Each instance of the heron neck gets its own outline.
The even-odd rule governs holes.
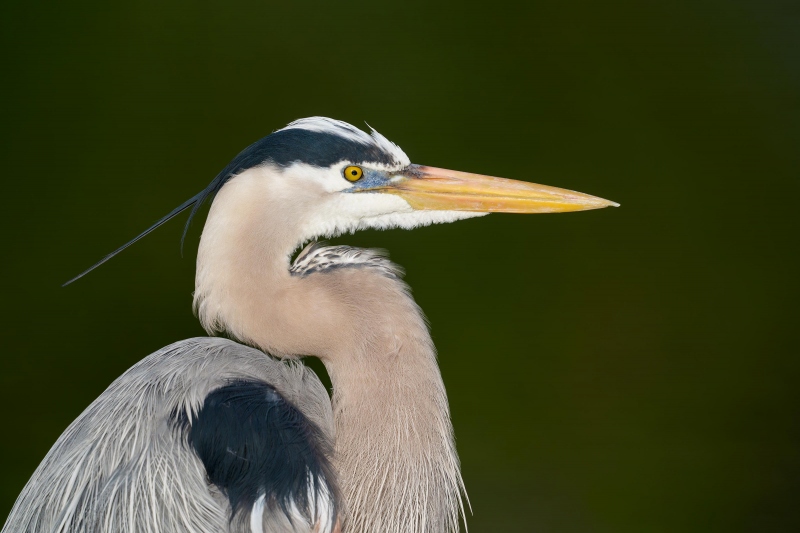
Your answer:
[[[241,174],[223,188],[213,204],[200,242],[195,297],[198,315],[207,331],[223,331],[278,357],[317,356],[324,362],[334,386],[333,403],[336,431],[336,464],[348,514],[345,529],[349,533],[446,533],[458,530],[462,485],[445,388],[436,362],[435,350],[421,312],[402,281],[375,267],[335,268],[303,276],[290,274],[290,255],[298,243],[296,237],[286,231],[296,213],[303,211],[287,201],[264,206],[260,181]]]
[[[336,463],[348,513],[345,530],[349,532],[437,533],[458,531],[462,484],[445,389],[436,362],[434,349],[420,315],[415,313],[416,328],[396,328],[393,335],[380,335],[361,347],[339,357],[324,359],[334,388],[333,401],[336,431]]]
[[[423,317],[403,283],[368,269],[338,269],[298,278],[288,273],[288,259],[280,273],[274,263],[253,264],[254,274],[243,277],[253,282],[241,281],[220,294],[245,303],[220,315],[220,328],[272,354],[286,357],[313,355],[323,360],[333,383],[333,406],[336,434],[334,460],[346,508],[345,529],[349,533],[448,533],[457,531],[463,488],[446,393],[436,359],[436,353]],[[201,305],[212,305],[211,299]]]

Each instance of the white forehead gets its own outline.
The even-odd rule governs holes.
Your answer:
[[[279,131],[297,129],[333,135],[367,146],[373,146],[390,156],[394,160],[393,164],[384,165],[378,164],[372,166],[382,167],[388,170],[396,170],[410,165],[410,160],[403,150],[370,126],[371,133],[367,133],[346,122],[324,117],[310,117],[294,121]]]

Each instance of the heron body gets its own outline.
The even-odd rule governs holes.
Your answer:
[[[3,531],[35,531],[94,532],[105,531],[196,532],[259,531],[250,527],[254,509],[261,509],[262,531],[292,531],[287,519],[290,515],[299,531],[312,531],[311,520],[321,523],[324,531],[330,531],[336,514],[335,487],[328,485],[324,475],[318,478],[317,492],[285,491],[286,495],[310,499],[305,512],[295,509],[288,514],[266,511],[257,486],[246,487],[250,491],[239,503],[235,521],[228,524],[234,510],[229,500],[207,478],[206,466],[191,442],[186,420],[198,421],[209,393],[235,383],[270,384],[321,432],[316,437],[323,448],[332,442],[334,428],[327,392],[316,376],[303,365],[287,364],[265,357],[262,352],[225,339],[203,338],[183,341],[167,347],[147,357],[125,372],[64,432],[42,462],[14,506]],[[245,446],[236,446],[234,436],[217,435],[233,459],[246,453]],[[281,507],[276,500],[273,511]],[[271,437],[280,436],[274,429]]]
[[[426,322],[395,265],[374,251],[314,244],[315,239],[368,228],[414,227],[478,216],[494,211],[545,212],[591,209],[615,204],[606,200],[550,187],[413,165],[403,151],[376,132],[369,135],[343,122],[314,117],[298,121],[252,145],[233,160],[210,185],[104,261],[181,212],[213,198],[199,247],[194,304],[200,321],[209,333],[224,332],[242,343],[218,339],[193,339],[172,345],[144,359],[116,381],[61,436],[24,489],[2,531],[96,532],[100,531],[295,532],[410,533],[458,531],[464,491],[444,387]],[[308,355],[320,358],[330,375],[334,393],[330,399],[316,377],[296,359]],[[310,241],[295,260],[291,255]]]

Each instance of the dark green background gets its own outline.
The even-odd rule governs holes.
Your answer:
[[[203,334],[191,312],[195,250],[201,224],[194,225],[182,260],[178,246],[182,222],[171,223],[85,279],[63,290],[59,285],[202,188],[242,147],[297,118],[322,114],[361,125],[366,121],[404,148],[414,162],[557,185],[619,201],[622,208],[545,217],[501,215],[412,231],[366,232],[335,241],[390,249],[430,320],[452,406],[463,470],[473,505],[470,532],[777,532],[800,531],[800,364],[798,360],[797,279],[800,112],[800,17],[794,1],[493,2],[475,6],[462,2],[102,2],[88,3],[5,0],[2,5],[2,302],[0,514],[4,514],[58,434],[117,376],[146,354],[181,338]]]

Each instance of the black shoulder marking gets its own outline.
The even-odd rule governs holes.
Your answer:
[[[269,508],[278,508],[291,520],[290,509],[293,502],[302,513],[312,519],[311,508],[320,508],[312,498],[330,498],[335,519],[338,496],[333,470],[330,463],[332,448],[320,430],[268,383],[242,380],[233,382],[209,393],[201,409],[193,419],[188,432],[189,444],[204,464],[209,482],[217,486],[230,500],[232,521],[238,513],[249,513],[257,499],[263,495]]]

